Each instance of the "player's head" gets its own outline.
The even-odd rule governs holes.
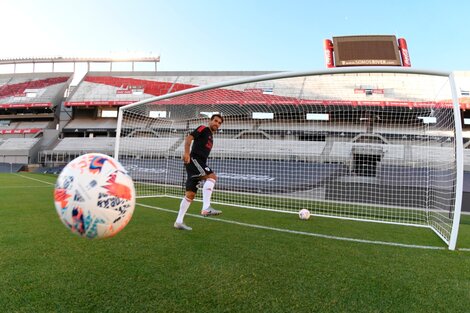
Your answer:
[[[223,122],[223,117],[219,114],[214,114],[213,116],[212,114],[209,124],[209,128],[210,128],[212,132],[216,132],[220,127]]]

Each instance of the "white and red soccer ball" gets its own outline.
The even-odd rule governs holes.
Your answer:
[[[310,214],[311,215],[309,210],[305,209],[301,209],[298,214],[300,219],[303,220],[307,220],[310,218]]]
[[[97,238],[104,238],[113,236],[123,229],[131,219],[135,205],[135,191],[133,181],[121,164],[111,157],[100,153],[90,153],[78,157],[67,164],[58,177],[54,192],[54,201],[57,212],[61,220],[70,231],[80,236],[92,239]]]

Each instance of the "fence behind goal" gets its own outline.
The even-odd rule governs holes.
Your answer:
[[[315,72],[283,73],[265,75],[193,88],[139,102],[120,108],[115,155],[131,174],[136,183],[138,196],[159,196],[182,197],[186,175],[181,158],[186,135],[200,125],[207,125],[210,116],[216,112],[224,115],[224,122],[218,133],[214,135],[214,144],[208,163],[218,176],[213,202],[260,209],[295,212],[307,207],[313,214],[331,217],[429,227],[454,250],[456,242],[460,213],[463,169],[462,141],[459,109],[452,75],[445,73],[426,72],[400,68],[346,68]]]

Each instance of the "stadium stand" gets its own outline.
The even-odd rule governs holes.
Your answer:
[[[59,153],[69,153],[74,152],[80,154],[91,152],[98,152],[107,154],[111,154],[113,153],[115,138],[110,137],[88,138],[89,137],[82,138],[78,138],[70,137],[68,138],[64,138],[58,142],[58,143],[53,149],[54,152]]]
[[[330,155],[330,159],[338,161],[337,162],[350,160],[353,153],[355,147],[359,148],[365,146],[374,147],[383,152],[383,161],[398,159],[403,160],[405,157],[405,145],[381,144],[353,143],[349,142],[335,142],[329,154]]]
[[[43,73],[45,74],[36,73],[34,74],[22,74],[0,75],[0,108],[51,108],[56,105],[62,100],[64,91],[71,76],[71,73]]]
[[[71,73],[32,73],[27,74],[4,74],[0,75],[0,137],[5,138],[16,138],[37,137],[42,136],[45,129],[51,128],[55,128],[55,112],[60,109],[60,105],[63,100],[65,91],[71,79]]]
[[[321,155],[326,144],[325,142],[300,141],[288,140],[266,140],[266,144],[263,144],[261,139],[240,139],[218,138],[211,153],[211,157],[215,158],[220,157],[226,157],[237,156],[238,158],[255,159],[268,159],[272,160],[277,159],[300,159],[305,160],[308,158],[318,157]],[[182,142],[175,151],[177,156],[183,155],[184,147],[184,142]]]
[[[89,72],[78,87],[65,103],[66,106],[107,106],[124,105],[153,97],[194,87],[204,85],[208,83],[233,79],[259,74],[268,72],[168,72],[148,73],[142,72],[138,73],[122,72]]]
[[[115,137],[84,138],[68,137],[60,140],[54,148],[48,151],[42,151],[43,162],[49,164],[54,164],[65,163],[82,154],[96,152],[110,155],[114,154]],[[150,155],[136,155],[133,149],[126,150],[122,153],[136,157],[154,157],[167,156],[172,147],[182,140],[178,137],[156,138],[141,138],[137,141],[130,137],[122,138],[123,141],[131,141],[135,142],[136,146],[135,150],[139,151],[140,145],[144,147],[153,147],[150,150]]]
[[[89,129],[87,130],[94,129],[115,129],[116,127],[117,120],[115,119],[107,119],[103,118],[103,119],[96,120],[98,119],[75,119],[70,121],[64,128],[67,129]]]
[[[116,118],[78,118],[69,121],[62,129],[62,133],[66,136],[68,135],[73,136],[76,134],[80,136],[90,136],[91,133],[93,137],[101,136],[110,137],[115,137],[115,132],[116,128],[117,120]]]
[[[37,162],[37,154],[39,150],[39,146],[40,138],[9,138],[3,140],[0,145],[0,162],[11,163],[15,163],[28,164]]]
[[[37,163],[39,152],[58,137],[56,112],[60,111],[61,105],[64,98],[64,93],[72,78],[72,73],[14,73],[14,74],[0,74],[0,137],[1,141],[0,150],[0,162],[28,165]]]
[[[25,166],[25,164],[11,163],[4,163],[0,162],[0,173],[16,173],[23,169]]]
[[[51,122],[49,121],[30,121],[26,122],[10,122],[0,126],[0,135],[4,138],[27,137],[34,137],[48,127]]]
[[[235,153],[242,153],[246,158],[257,159],[300,159],[305,160],[309,158],[317,157],[321,155],[326,144],[325,142],[304,141],[288,140],[269,140],[269,142],[257,139],[218,139],[216,144],[212,153],[212,157],[220,157],[222,156],[229,157]]]

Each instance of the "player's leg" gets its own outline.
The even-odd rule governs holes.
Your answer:
[[[184,217],[192,202],[195,196],[195,192],[191,191],[186,191],[185,195],[182,200],[180,204],[180,206],[177,218],[174,224],[174,227],[178,229],[185,230],[192,230],[192,228],[188,226],[184,223]]]
[[[207,174],[209,175],[204,176],[205,182],[203,186],[203,207],[202,205],[201,215],[206,216],[213,215],[217,215],[222,213],[222,211],[218,210],[215,209],[211,207],[211,198],[217,178],[216,174],[206,166],[205,168],[210,170],[211,171]]]
[[[211,197],[215,184],[217,177],[211,168],[206,165],[206,160],[200,159],[193,157],[187,167],[188,173],[188,178],[191,173],[193,175],[190,177],[196,178],[199,180],[205,180],[203,187],[203,204],[201,212],[202,216],[217,215],[223,212],[216,210],[210,206],[211,201]]]
[[[175,228],[183,230],[192,230],[192,228],[184,224],[184,217],[191,204],[195,197],[197,190],[197,186],[199,179],[193,176],[194,168],[190,164],[186,165],[186,169],[188,176],[186,183],[186,190],[185,195],[181,201],[179,210],[177,218],[174,224]]]

